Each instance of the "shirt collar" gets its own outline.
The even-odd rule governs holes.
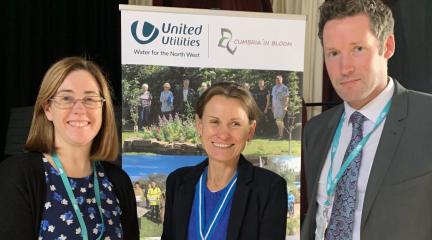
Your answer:
[[[359,110],[357,110],[353,108],[346,102],[344,102],[345,111],[346,117],[346,121],[348,121],[352,113],[356,111],[360,112],[363,115],[369,120],[375,123],[379,115],[384,107],[391,98],[392,98],[394,90],[394,84],[393,79],[389,77],[388,79],[389,79],[388,83],[384,90],[377,96]]]

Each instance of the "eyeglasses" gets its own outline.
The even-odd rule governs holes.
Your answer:
[[[57,96],[53,97],[49,100],[53,102],[55,106],[61,109],[68,109],[73,108],[73,107],[77,101],[81,101],[84,106],[89,109],[94,109],[101,108],[106,100],[102,97],[98,96],[87,96],[81,99],[76,99],[75,97],[68,95],[60,95],[62,96]]]

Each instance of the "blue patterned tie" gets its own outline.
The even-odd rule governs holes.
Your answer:
[[[360,164],[362,156],[361,150],[348,167],[338,183],[336,189],[334,201],[329,225],[326,234],[326,240],[348,240],[352,239],[354,220],[354,215],[356,204],[357,186]],[[352,135],[343,160],[345,162],[351,152],[363,138],[363,122],[367,119],[362,114],[356,111],[351,115],[350,120],[352,124]]]

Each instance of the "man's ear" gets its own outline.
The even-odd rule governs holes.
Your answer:
[[[395,38],[393,34],[390,34],[386,39],[384,43],[384,50],[383,48],[384,58],[386,58],[388,60],[392,57],[395,51]]]
[[[53,121],[52,113],[51,109],[51,106],[48,102],[44,104],[43,109],[46,116],[49,121]]]

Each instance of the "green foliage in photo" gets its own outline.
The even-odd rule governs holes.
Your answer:
[[[159,117],[159,122],[149,127],[144,128],[141,137],[144,139],[156,139],[160,141],[170,142],[185,142],[194,144],[199,143],[199,138],[196,132],[195,127],[195,121],[190,117],[183,119],[177,114],[173,118],[170,114],[169,120],[163,117]]]

